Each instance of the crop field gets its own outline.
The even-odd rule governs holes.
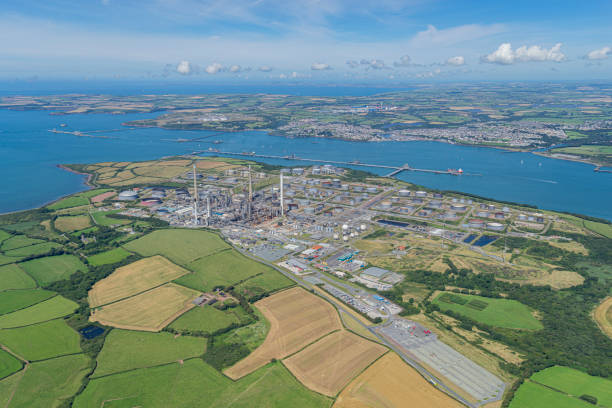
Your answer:
[[[594,318],[596,322],[601,329],[608,337],[612,338],[612,297],[608,297],[594,310]]]
[[[0,342],[20,356],[30,361],[42,360],[69,354],[80,353],[80,338],[77,332],[70,328],[63,319],[57,319],[46,322],[19,328],[7,329],[0,330]]]
[[[0,316],[0,329],[26,326],[55,319],[66,316],[73,313],[78,307],[76,303],[61,296],[55,296],[47,300],[24,309],[19,310],[5,315]]]
[[[533,374],[530,379],[535,382],[576,397],[586,394],[596,397],[599,405],[607,407],[612,407],[612,381],[604,378],[589,375],[581,371],[567,367],[557,366],[553,366]]]
[[[0,315],[2,315],[21,309],[25,308],[53,297],[56,293],[40,289],[29,289],[25,290],[13,290],[0,292]]]
[[[33,245],[45,242],[45,241],[38,239],[30,238],[24,235],[15,235],[5,240],[2,244],[1,251],[7,251],[15,249]]]
[[[187,331],[201,331],[209,334],[228,327],[233,324],[240,324],[243,320],[251,318],[238,306],[238,307],[222,311],[212,306],[204,305],[205,306],[193,308],[171,323],[169,327],[180,332]]]
[[[7,391],[14,394],[8,408],[18,407],[29,408],[47,408],[60,406],[61,402],[75,394],[79,389],[88,370],[89,359],[82,354],[78,354],[32,363],[25,372],[15,375],[23,377],[17,381],[10,381]],[[2,388],[2,381],[0,385],[0,391]],[[9,380],[14,379],[10,376]]]
[[[86,228],[91,225],[91,220],[89,215],[76,215],[74,216],[62,216],[57,218],[54,223],[55,228],[60,231],[65,232],[71,232],[81,230]]]
[[[280,273],[270,268],[269,271],[261,275],[251,278],[236,286],[236,290],[250,300],[262,294],[276,291],[294,285],[294,282]]]
[[[98,377],[130,370],[155,366],[195,357],[201,356],[206,348],[206,339],[186,336],[175,337],[172,333],[158,333],[140,332],[115,329],[110,332],[105,340],[104,346],[98,356],[96,369],[92,377]]]
[[[464,406],[437,389],[403,361],[399,356],[391,352],[382,357],[369,367],[346,387],[339,395],[333,408],[404,408],[409,400],[411,406],[418,407],[447,408],[460,408]]]
[[[20,267],[15,264],[10,264],[8,265],[0,266],[0,291],[8,290],[13,289],[28,289],[36,287],[36,284],[32,278],[25,273]]]
[[[525,381],[516,392],[509,406],[511,408],[530,408],[543,407],[566,408],[592,408],[595,406],[580,399],[571,397],[538,384],[529,381]]]
[[[126,244],[125,247],[128,251],[136,252],[143,256],[162,255],[171,260],[181,265],[186,265],[201,257],[209,255],[223,249],[229,248],[229,245],[220,238],[216,234],[204,231],[181,229],[167,229],[163,230],[158,230]]]
[[[96,189],[83,192],[60,200],[46,207],[51,210],[59,210],[74,207],[88,205],[89,203],[89,198],[93,197],[106,192],[110,190],[107,189]]]
[[[69,278],[74,273],[78,271],[87,272],[87,268],[76,256],[66,254],[62,255],[39,258],[21,263],[18,265],[37,281],[39,285],[44,286],[56,281]]]
[[[326,334],[343,327],[335,309],[324,300],[299,288],[292,288],[263,299],[254,304],[270,322],[270,330],[263,344],[247,357],[225,371],[226,375],[233,379],[240,378],[266,364],[273,358],[283,358],[297,351]]]
[[[22,368],[22,362],[9,353],[1,349],[0,350],[0,380],[18,371]]]
[[[92,212],[91,215],[95,223],[95,224],[103,226],[120,225],[129,224],[131,220],[124,219],[109,218],[108,215],[115,214],[121,210],[112,210],[110,211],[104,211]]]
[[[89,264],[96,266],[111,264],[117,263],[131,255],[131,253],[120,247],[119,248],[115,248],[108,251],[89,256],[88,259]]]
[[[99,322],[106,325],[124,329],[150,331],[159,331],[183,313],[195,306],[192,302],[200,293],[178,285],[169,283],[162,286],[126,299],[93,310],[90,320]]]
[[[268,266],[252,260],[244,256],[235,250],[231,249],[218,252],[201,258],[186,266],[194,272],[177,280],[178,283],[191,288],[207,292],[218,286],[224,287],[235,284],[241,281],[259,274],[271,274],[275,276],[280,274]]]
[[[534,317],[530,309],[526,306],[515,300],[506,299],[488,298],[472,295],[466,295],[444,292],[437,296],[433,302],[439,306],[442,311],[450,310],[480,322],[494,326],[507,328],[537,330],[543,327],[541,323]]]
[[[178,407],[247,408],[255,407],[278,408],[330,408],[332,400],[308,390],[304,387],[279,363],[266,366],[239,381],[233,382],[199,359],[190,359],[181,364],[177,363],[145,369],[141,369],[91,380],[84,392],[77,397],[73,406],[77,408],[141,407],[154,408]]]
[[[22,258],[30,256],[47,254],[49,252],[53,249],[57,249],[62,246],[58,244],[53,242],[44,242],[42,243],[28,246],[11,250],[4,253],[4,255],[11,257],[18,258]]]
[[[284,362],[288,369],[308,388],[328,396],[334,396],[357,375],[369,365],[387,351],[386,347],[364,339],[342,329],[327,336],[288,358]]]
[[[143,292],[171,281],[190,272],[174,264],[161,256],[153,256],[153,257],[142,259],[117,269],[110,275],[104,279],[96,283],[89,292],[89,302],[91,307],[96,307],[118,301]]]

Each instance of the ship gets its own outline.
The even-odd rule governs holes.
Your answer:
[[[453,175],[459,175],[463,174],[463,172],[462,168],[456,169],[449,168],[448,167],[447,172]]]

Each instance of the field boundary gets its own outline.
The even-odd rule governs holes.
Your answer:
[[[603,334],[612,339],[612,328],[609,323],[606,328],[606,321],[605,323],[607,311],[612,308],[612,296],[608,296],[598,305],[594,308],[591,314],[592,319],[594,320],[596,324]],[[604,322],[600,322],[598,319],[598,312],[604,313],[601,317]],[[598,310],[601,308],[603,310]]]
[[[343,391],[356,379],[378,361],[390,353],[394,353],[391,349],[387,348],[387,351],[382,354],[365,367],[365,368],[358,373],[347,382],[333,398],[335,401]],[[411,369],[414,369],[409,365],[402,359],[405,365]],[[397,356],[401,359],[399,355]]]
[[[13,310],[11,312],[5,313],[0,313],[0,316],[4,316],[18,311],[27,309],[28,308],[36,305],[51,299],[55,297],[59,296],[59,294],[55,293],[53,295],[45,299],[39,301],[30,305]],[[1,293],[10,291],[31,290],[42,289],[40,288],[37,288],[33,289],[10,289],[0,292]],[[10,328],[4,328],[7,329],[12,329]]]
[[[302,348],[293,353],[282,358],[281,360],[284,360],[289,358],[297,354],[314,344],[334,333],[342,331],[344,329],[340,328],[342,329],[337,329],[328,333],[325,334],[319,338],[306,345]]]

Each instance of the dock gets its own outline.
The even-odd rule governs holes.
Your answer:
[[[294,154],[284,156],[260,154],[253,152],[237,152],[223,151],[215,149],[210,149],[206,150],[193,152],[194,155],[209,154],[231,156],[238,156],[252,158],[258,158],[301,161],[306,162],[328,164],[339,166],[354,166],[370,168],[378,168],[392,170],[383,177],[393,177],[404,171],[408,171],[457,176],[461,175],[468,176],[482,176],[482,174],[472,173],[465,173],[459,170],[450,169],[444,170],[439,170],[415,168],[405,164],[402,166],[398,166],[364,163],[357,160],[353,161],[340,161],[320,159],[305,158],[299,157]]]

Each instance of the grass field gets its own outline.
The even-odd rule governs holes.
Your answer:
[[[600,223],[592,221],[586,220],[584,220],[583,223],[586,228],[599,234],[612,239],[612,225],[608,224]]]
[[[104,252],[99,253],[88,257],[88,262],[93,266],[97,266],[117,263],[131,255],[131,253],[122,248],[114,248],[114,249]]]
[[[89,215],[76,215],[74,216],[62,216],[57,218],[54,223],[55,228],[60,231],[65,232],[71,232],[81,230],[86,228],[91,225],[91,219]]]
[[[0,247],[3,242],[12,236],[12,235],[7,232],[3,230],[0,230]]]
[[[108,217],[108,215],[115,214],[122,210],[112,210],[110,211],[104,211],[92,212],[91,215],[93,219],[95,224],[104,226],[119,225],[123,225],[128,224],[132,221],[125,219],[117,219]]]
[[[2,244],[1,251],[7,251],[15,249],[33,245],[45,242],[45,241],[38,239],[30,238],[24,235],[15,235],[10,238],[5,240]]]
[[[74,407],[79,408],[106,407],[104,408],[135,407],[159,408],[174,407],[246,408],[258,407],[273,408],[327,408],[331,406],[332,400],[308,390],[304,387],[279,363],[267,366],[236,382],[230,380],[199,359],[192,359],[180,364],[176,363],[147,369],[142,369],[96,379],[90,382],[83,393],[75,399]]]
[[[11,381],[13,387],[7,387],[10,393],[15,392],[8,408],[40,408],[59,407],[62,401],[74,395],[79,389],[88,370],[89,358],[81,354],[76,354],[33,363],[27,369],[19,381]]]
[[[544,326],[533,316],[531,310],[526,306],[515,300],[487,298],[473,295],[463,295],[446,292],[443,292],[434,299],[433,303],[438,305],[442,311],[450,310],[468,317],[476,321],[498,327],[517,329],[539,330]],[[464,302],[463,305],[456,302]]]
[[[236,283],[258,274],[271,274],[278,275],[278,273],[271,268],[265,265],[252,260],[232,249],[228,249],[199,259],[186,266],[194,272],[177,280],[177,283],[199,290],[205,291],[209,291],[218,286],[225,287]]]
[[[438,390],[409,366],[395,353],[387,353],[368,368],[345,388],[337,398],[333,408],[405,408],[409,400],[409,406],[420,407],[453,408],[460,408],[464,406],[439,390]]]
[[[154,288],[171,281],[190,272],[178,266],[161,256],[155,256],[142,259],[117,269],[110,275],[104,279],[96,283],[89,292],[88,298],[91,307],[96,307],[118,301]]]
[[[170,324],[169,327],[180,332],[187,331],[201,331],[209,334],[228,327],[233,324],[239,324],[246,319],[250,319],[240,306],[223,311],[217,309],[212,306],[206,305],[201,307],[195,307],[179,317],[179,318]]]
[[[39,285],[44,286],[50,283],[68,278],[74,273],[78,271],[87,272],[87,268],[76,256],[65,254],[61,255],[34,259],[32,260],[18,264],[23,269],[38,282]]]
[[[387,351],[387,348],[362,338],[342,329],[327,336],[294,355],[284,360],[285,365],[296,377],[299,381],[310,389],[325,395],[334,396],[357,375],[375,360]]]
[[[277,271],[271,269],[262,275],[256,276],[236,286],[236,290],[250,300],[264,293],[269,293],[294,285],[294,282]]]
[[[247,357],[225,371],[225,374],[234,379],[240,378],[266,364],[273,358],[283,358],[299,350],[324,335],[342,327],[339,317],[335,309],[324,300],[300,288],[293,288],[278,293],[259,301],[255,305],[270,322],[270,330],[263,344]]]
[[[20,370],[23,366],[22,362],[9,353],[1,349],[0,350],[0,379],[4,378]]]
[[[77,195],[69,197],[60,200],[46,207],[51,210],[59,210],[74,207],[81,206],[89,204],[89,200],[87,198],[80,195]]]
[[[28,289],[24,290],[13,290],[0,292],[0,315],[2,315],[21,309],[25,308],[53,297],[56,293],[40,289]]]
[[[599,405],[607,407],[612,407],[612,381],[604,378],[591,376],[583,372],[567,367],[556,366],[547,368],[532,375],[530,379],[538,383],[555,389],[576,397],[586,394],[596,397]]]
[[[612,297],[608,297],[603,301],[599,305],[595,310],[593,316],[596,322],[601,329],[608,337],[612,338]]]
[[[200,293],[178,285],[169,283],[141,294],[93,310],[90,320],[99,322],[105,325],[132,330],[159,331],[183,313],[195,306],[191,301]]]
[[[139,332],[115,329],[110,332],[105,341],[103,349],[98,355],[96,369],[92,377],[98,377],[106,375],[140,368],[144,368],[178,361],[193,357],[201,356],[206,348],[206,339],[193,337],[182,336],[176,337],[170,333],[157,333]]]
[[[53,242],[44,242],[42,243],[28,246],[16,249],[11,250],[4,253],[7,256],[17,258],[22,258],[30,256],[47,254],[49,252],[53,249],[57,249],[62,246],[58,244]]]
[[[0,291],[8,290],[13,289],[28,289],[36,287],[35,281],[25,273],[20,267],[15,264],[10,264],[8,265],[0,266]]]
[[[74,302],[60,296],[56,296],[52,298],[27,308],[16,311],[9,314],[0,316],[0,329],[26,326],[66,316],[72,313],[77,309],[78,305]]]
[[[180,229],[166,229],[156,231],[126,244],[125,248],[130,251],[136,252],[143,256],[162,255],[181,265],[186,265],[199,258],[229,247],[224,241],[215,234],[204,231]]]
[[[258,348],[265,340],[270,330],[270,323],[259,310],[255,309],[255,314],[258,316],[258,320],[246,326],[239,327],[228,332],[215,337],[215,342],[218,343],[227,345],[236,344],[244,346],[251,352]]]
[[[564,394],[526,380],[519,388],[516,392],[510,404],[509,408],[536,408],[543,407],[566,408],[593,408],[593,405],[577,398],[569,397]]]
[[[63,319],[57,319],[46,322],[25,327],[0,330],[0,342],[16,353],[20,356],[30,361],[41,360],[64,355],[71,354],[80,353],[80,338],[79,334],[69,327]]]

